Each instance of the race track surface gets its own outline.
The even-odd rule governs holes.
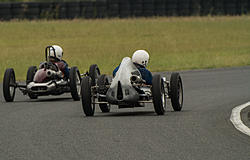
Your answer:
[[[94,117],[85,117],[83,113],[80,101],[75,102],[71,99],[70,94],[56,97],[42,97],[37,100],[30,100],[18,91],[14,103],[6,103],[3,98],[2,87],[2,83],[0,89],[0,159],[7,160],[15,159],[32,160],[66,160],[73,159],[77,160],[82,159],[111,159],[115,160],[120,159],[152,159],[185,160],[233,160],[237,159],[244,160],[249,160],[250,156],[250,138],[235,129],[229,120],[232,108],[243,103],[250,101],[250,67],[242,67],[239,68],[193,71],[189,71],[181,72],[184,85],[184,106],[182,112],[173,112],[171,105],[168,102],[168,110],[164,116],[157,116],[154,112],[153,105],[148,105],[144,108],[124,109],[119,109],[115,106],[112,106],[111,113],[101,113],[98,106]],[[166,72],[161,74],[169,77],[170,74]],[[248,115],[245,109],[244,114]],[[245,118],[247,122],[250,119]]]

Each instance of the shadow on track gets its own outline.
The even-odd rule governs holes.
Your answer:
[[[118,112],[102,113],[96,115],[95,113],[94,117],[127,117],[142,116],[157,116],[157,114],[153,111],[136,111],[132,112]],[[84,116],[85,118],[87,117],[85,116]],[[164,114],[163,116],[165,116]],[[88,116],[87,118],[89,118]]]
[[[148,116],[156,117],[159,116],[157,117],[172,116],[176,116],[182,113],[182,114],[188,112],[189,112],[189,110],[185,110],[180,112],[172,111],[167,111],[166,110],[165,115],[157,115],[153,110],[151,111],[134,111],[128,112],[130,111],[124,112],[117,112],[103,113],[99,112],[101,113],[96,114],[92,117],[90,118],[98,117],[132,117],[136,116],[140,117],[145,116],[143,117]],[[87,117],[84,115],[85,118],[89,118],[90,117]]]
[[[61,101],[70,102],[74,102],[74,100],[70,97],[66,98],[68,97],[58,97],[60,98],[56,97],[58,98],[50,98],[36,99],[30,100],[32,99],[22,100],[16,100],[13,102],[8,102],[2,101],[2,104],[18,103],[35,103],[44,102],[42,103],[47,102],[63,102]]]
[[[32,102],[54,102],[61,101],[59,102],[64,101],[74,102],[74,100],[70,97],[63,97],[59,98],[54,98],[42,99],[38,99]]]
[[[115,117],[130,116],[154,116],[156,115],[154,111],[137,111],[133,112],[122,112],[118,113],[120,112],[113,113],[115,112],[111,113],[113,112],[109,113],[102,113],[105,115],[96,115],[96,117]]]

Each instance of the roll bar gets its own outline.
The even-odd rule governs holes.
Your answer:
[[[56,57],[55,48],[52,46],[47,46],[45,49],[45,57],[47,62],[48,60],[48,54],[50,51],[50,49],[52,49],[54,53],[54,57]]]

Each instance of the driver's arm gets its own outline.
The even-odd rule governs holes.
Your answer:
[[[64,70],[64,73],[67,78],[69,78],[69,70],[67,62]]]
[[[69,70],[67,62],[63,60],[61,60],[61,61],[57,63],[57,64],[59,68],[64,74],[66,78],[69,78]]]
[[[145,80],[147,85],[152,85],[152,73],[148,70],[145,68],[139,68],[140,73],[141,71],[142,79],[144,79]]]
[[[119,69],[120,65],[116,67],[113,71],[113,77],[115,77],[116,73]]]

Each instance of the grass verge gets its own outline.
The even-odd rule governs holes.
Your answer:
[[[78,19],[74,20],[38,21],[20,21],[0,22],[0,77],[2,81],[5,69],[11,67],[15,69],[17,79],[24,80],[29,66],[33,65],[37,65],[44,60],[44,50],[47,45],[58,44],[62,46],[64,50],[64,59],[68,62],[70,66],[78,66],[81,72],[85,72],[91,64],[98,64],[102,73],[111,74],[113,69],[118,65],[123,57],[127,56],[131,56],[134,51],[138,49],[145,49],[149,51],[151,57],[149,65],[149,70],[154,71],[181,70],[191,69],[214,68],[250,65],[250,16],[243,16],[239,17],[203,17],[171,18],[150,18],[128,19],[114,19],[84,20]]]

